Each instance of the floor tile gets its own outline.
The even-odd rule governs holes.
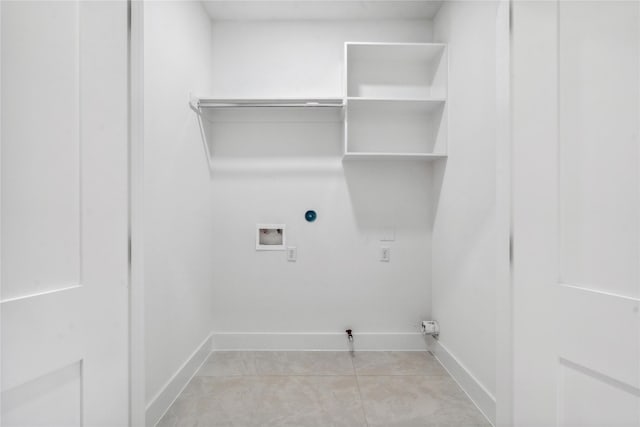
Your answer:
[[[444,376],[448,375],[432,354],[428,352],[414,352],[377,351],[373,352],[355,352],[353,359],[356,375],[431,375]]]
[[[258,375],[354,375],[350,352],[317,351],[301,352],[274,351],[272,352],[255,352],[255,366]]]
[[[466,427],[489,426],[484,417],[429,352],[356,352],[354,356],[347,352],[215,352],[207,361],[178,398],[158,425],[162,427],[271,426],[294,426],[298,427],[331,426]]]
[[[277,377],[262,377],[264,382],[263,394],[259,402],[255,420],[259,426],[356,426],[366,426],[357,384],[355,376],[297,376]]]
[[[158,425],[160,427],[215,426],[298,426],[302,427],[325,426],[366,426],[357,384],[355,376],[277,376],[211,377],[202,376],[194,378]]]
[[[155,427],[196,427],[198,422],[198,417],[194,410],[189,410],[183,407],[186,405],[192,405],[192,402],[182,399],[178,399],[172,406]]]
[[[256,352],[246,351],[223,351],[219,352],[213,352],[206,362],[205,362],[196,375],[199,376],[233,376],[256,375],[255,358],[256,360]]]
[[[490,426],[482,415],[455,382],[448,377],[434,376],[361,376],[358,380],[367,421],[369,426],[394,426],[398,427],[437,426]]]
[[[255,403],[262,394],[262,384],[254,377],[209,377],[203,376],[193,378],[184,391],[172,406],[157,426],[164,427],[209,426],[250,426],[255,425]]]

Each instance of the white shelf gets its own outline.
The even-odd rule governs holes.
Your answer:
[[[447,158],[447,93],[448,65],[446,45],[437,43],[345,43],[345,97],[273,98],[237,98],[191,97],[190,106],[198,115],[203,139],[211,167],[214,139],[220,138],[226,141],[236,139],[245,142],[249,139],[262,137],[263,130],[255,130],[265,122],[273,132],[296,132],[308,141],[310,127],[331,133],[339,132],[336,121],[344,125],[343,160],[361,160],[392,159],[430,161]],[[271,123],[283,123],[275,127]]]
[[[356,97],[347,97],[347,106],[362,105],[381,106],[383,109],[386,105],[392,108],[401,106],[408,109],[420,110],[425,113],[431,113],[444,108],[446,101],[445,99],[414,99],[382,98]]]
[[[346,42],[348,59],[354,61],[378,61],[387,62],[389,61],[411,63],[420,63],[427,64],[439,60],[446,48],[446,44],[436,43],[390,43]]]
[[[346,98],[347,101],[380,101],[403,102],[446,102],[446,98],[402,98],[380,97],[369,97],[351,96]]]
[[[349,100],[346,105],[345,148],[346,153],[446,153],[446,102],[441,100],[437,101],[357,100]]]
[[[360,152],[350,152],[344,154],[344,160],[364,160],[387,159],[412,160],[419,160],[430,161],[444,159],[448,158],[446,154],[424,153],[396,153]]]
[[[200,108],[259,108],[270,107],[311,108],[343,108],[343,98],[192,98],[191,103],[193,107]]]
[[[446,45],[438,43],[345,43],[347,97],[392,98],[404,98],[408,99],[417,98],[446,98],[447,76],[448,65],[446,50]]]
[[[446,106],[448,71],[446,45],[438,43],[345,43],[346,65],[345,140],[345,158],[371,159],[376,158],[419,158],[429,160],[446,157],[447,145],[447,110]]]

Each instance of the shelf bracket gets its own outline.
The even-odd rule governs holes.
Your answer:
[[[189,106],[196,114],[204,150],[210,175],[211,176],[213,172],[213,167],[211,153],[211,149],[207,143],[206,132],[204,126],[202,113],[199,106],[199,99],[190,94],[189,99]]]

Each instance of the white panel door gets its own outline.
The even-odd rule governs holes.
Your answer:
[[[640,426],[640,126],[640,4],[636,1],[565,1],[555,2],[513,1],[512,41],[513,161],[513,214],[514,424],[518,426]]]
[[[127,1],[4,1],[0,2],[1,66],[1,290],[2,426],[124,426],[128,424],[128,360],[127,111]]]

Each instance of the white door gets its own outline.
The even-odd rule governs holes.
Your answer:
[[[125,426],[128,422],[128,346],[127,119],[127,1],[4,1],[0,2],[1,58],[1,276],[2,426]]]
[[[554,1],[538,2],[513,1],[512,39],[513,165],[513,259],[514,425],[519,426],[640,426],[640,157],[639,140],[640,100],[640,4],[636,1]]]

